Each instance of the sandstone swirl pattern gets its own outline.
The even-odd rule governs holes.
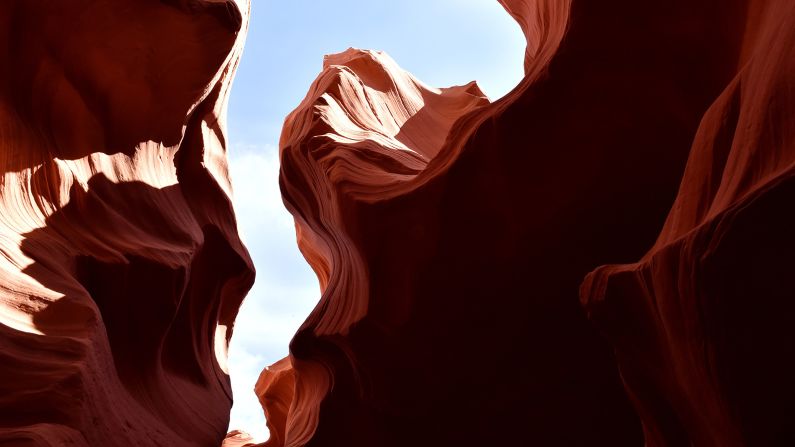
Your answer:
[[[0,444],[18,446],[218,446],[226,431],[232,398],[226,368],[226,347],[240,302],[253,281],[253,265],[237,234],[226,163],[225,107],[247,24],[247,3],[230,1],[81,0],[64,2],[9,0],[0,5],[0,169]]]
[[[647,445],[746,446],[789,445],[795,443],[791,422],[795,412],[795,387],[791,379],[795,373],[795,309],[792,273],[795,266],[795,125],[795,3],[783,1],[751,3],[735,75],[705,114],[697,131],[679,192],[656,243],[637,264],[603,266],[588,276],[582,286],[582,300],[592,320],[602,329],[614,346],[625,385],[643,421]]]
[[[298,245],[320,279],[323,297],[291,342],[290,356],[263,370],[256,387],[273,435],[267,446],[364,447],[443,446],[772,446],[793,444],[795,350],[793,297],[795,116],[795,5],[789,0],[673,0],[640,4],[637,0],[500,0],[527,36],[523,81],[505,97],[491,103],[474,83],[440,90],[421,83],[381,52],[352,49],[330,56],[304,100],[286,120],[280,143],[282,194],[295,219]],[[232,398],[224,359],[237,310],[254,277],[253,265],[237,234],[226,163],[225,106],[248,21],[248,4],[241,0],[5,0],[0,7],[0,83],[0,444],[15,446],[249,446],[252,438],[236,430],[225,436]]]
[[[615,361],[614,350],[587,319],[578,299],[579,285],[588,272],[603,264],[633,261],[651,247],[673,203],[701,120],[747,60],[759,10],[783,12],[782,3],[746,1],[666,2],[663,8],[641,7],[629,0],[596,1],[501,1],[526,33],[525,79],[505,97],[493,103],[463,101],[457,110],[448,109],[442,99],[452,93],[478,99],[473,86],[416,92],[419,85],[382,53],[352,50],[330,57],[307,97],[286,120],[281,142],[282,188],[286,204],[295,217],[300,247],[325,288],[321,302],[293,339],[290,358],[263,372],[258,388],[274,437],[269,445],[301,446],[510,445],[642,445],[654,441],[652,420]],[[632,312],[596,325],[617,330],[632,323]],[[791,38],[778,32],[769,42],[790,42]],[[620,353],[626,340],[608,336]],[[685,440],[701,441],[685,431]]]

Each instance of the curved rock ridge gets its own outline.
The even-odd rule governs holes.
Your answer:
[[[555,2],[549,1],[527,0],[497,0],[519,24],[527,40],[524,65],[526,75],[531,78],[533,69],[542,69],[546,64],[546,60],[554,54],[566,30],[571,6],[571,0],[564,0]]]
[[[279,446],[285,444],[288,418],[293,398],[295,394],[295,372],[289,356],[263,370],[256,384],[255,391],[265,412],[266,420],[270,434],[268,441],[263,445],[267,446]]]
[[[322,71],[299,107],[287,117],[280,144],[282,167],[281,184],[286,206],[295,214],[299,246],[319,277],[324,296],[320,305],[303,325],[317,336],[345,335],[352,324],[367,314],[368,273],[354,244],[338,228],[344,226],[345,209],[355,203],[373,203],[395,195],[425,169],[441,148],[453,123],[462,115],[487,105],[489,101],[474,82],[466,85],[440,89],[428,87],[403,70],[385,53],[350,48],[345,52],[325,57]],[[324,363],[290,358],[264,371],[257,386],[257,393],[265,406],[272,432],[271,445],[303,445],[313,434],[320,402],[333,381]],[[299,363],[302,380],[293,385],[293,373],[272,373],[291,367]],[[290,377],[291,386],[284,386],[284,377]]]
[[[5,68],[0,75],[0,378],[0,444],[48,446],[220,446],[226,432],[232,399],[226,368],[226,349],[238,308],[254,277],[253,265],[237,234],[226,162],[225,113],[231,81],[241,53],[249,6],[245,1],[80,0],[65,2],[13,0],[0,3],[0,60]]]
[[[253,439],[253,437],[247,433],[239,430],[231,430],[224,439],[220,447],[248,447],[257,445]]]
[[[626,393],[610,346],[587,320],[577,294],[583,277],[599,265],[637,260],[653,242],[674,199],[700,119],[736,74],[746,55],[741,33],[754,10],[746,0],[697,4],[680,0],[648,11],[631,1],[505,1],[504,6],[520,23],[528,39],[524,80],[503,99],[487,105],[470,86],[448,91],[465,99],[444,99],[446,91],[432,92],[438,100],[416,107],[418,84],[380,53],[352,50],[327,58],[325,67],[298,108],[286,119],[281,141],[281,185],[285,203],[295,218],[299,246],[320,279],[324,291],[321,301],[292,340],[289,361],[262,375],[257,391],[268,413],[276,416],[274,446],[537,445],[643,446],[643,426]],[[437,103],[449,120],[435,120]],[[458,104],[458,112],[440,104]]]
[[[324,56],[323,70],[300,105],[287,117],[280,144],[283,152],[293,155],[292,144],[312,137],[312,144],[308,149],[315,154],[313,159],[325,169],[328,183],[343,195],[366,202],[376,201],[398,193],[400,185],[416,177],[440,151],[453,124],[463,115],[486,105],[490,102],[474,82],[461,86],[438,89],[427,86],[402,69],[386,53],[351,48],[342,53]]]
[[[678,195],[655,245],[637,264],[603,266],[589,275],[582,285],[582,299],[590,317],[613,343],[625,385],[643,422],[647,445],[742,446],[792,445],[795,441],[791,423],[795,413],[795,390],[791,378],[795,372],[795,346],[792,271],[795,266],[795,249],[793,201],[795,197],[795,3],[782,1],[752,3],[742,44],[744,56],[737,68],[737,74],[706,113],[696,135]]]

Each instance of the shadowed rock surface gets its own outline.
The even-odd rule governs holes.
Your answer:
[[[791,279],[795,261],[795,179],[795,4],[785,1],[753,2],[735,75],[704,116],[693,143],[680,191],[655,245],[637,264],[603,266],[589,275],[582,285],[582,299],[590,317],[614,345],[626,388],[643,420],[647,446],[695,445],[700,446],[774,446],[794,444],[795,388],[791,379],[795,373],[795,285]]]
[[[0,444],[11,446],[219,446],[226,432],[232,399],[226,368],[226,348],[239,305],[253,281],[254,269],[236,231],[226,164],[225,110],[231,79],[239,58],[249,4],[224,1],[82,0],[63,2],[13,0],[0,3],[0,170]]]
[[[577,296],[583,277],[599,265],[637,260],[652,245],[670,210],[702,118],[747,63],[757,31],[764,30],[773,42],[789,45],[793,38],[780,30],[792,22],[770,23],[759,20],[760,11],[775,16],[786,11],[785,3],[745,1],[666,2],[665,7],[642,6],[632,1],[501,1],[520,24],[528,39],[524,80],[503,99],[448,109],[440,98],[454,94],[478,98],[474,86],[422,90],[419,108],[416,82],[381,53],[353,50],[330,57],[307,97],[287,119],[281,139],[282,189],[287,206],[296,218],[299,245],[325,287],[321,302],[291,342],[294,388],[259,383],[258,395],[289,394],[277,402],[292,402],[286,420],[270,427],[279,435],[268,445],[355,446],[454,445],[642,445],[652,423],[630,405],[612,348],[588,321]],[[655,445],[710,444],[696,435]],[[780,161],[780,151],[792,152],[791,141],[775,140],[778,150],[765,155]],[[772,88],[772,77],[750,87],[749,96]],[[791,106],[791,86],[781,88],[784,112]],[[778,114],[770,132],[777,134],[790,117]],[[610,323],[632,325],[633,314],[629,311]],[[770,55],[766,66],[791,55],[785,52]],[[779,72],[788,81],[792,71],[782,66]],[[401,134],[426,137],[401,139]]]
[[[295,219],[298,245],[320,279],[323,297],[291,342],[290,356],[265,369],[255,387],[272,432],[268,447],[535,446],[775,446],[795,443],[790,423],[795,415],[792,269],[795,265],[795,182],[795,4],[787,0],[675,0],[651,6],[628,0],[500,0],[526,34],[525,79],[507,96],[491,103],[475,84],[438,89],[421,83],[382,52],[353,49],[329,56],[303,102],[287,117],[280,142],[282,194]],[[68,2],[7,0],[0,9],[0,77],[0,446],[245,446],[254,441],[242,431],[226,432],[232,400],[225,353],[238,309],[254,277],[253,265],[237,234],[226,162],[225,107],[248,21],[248,3],[229,0],[75,0]]]

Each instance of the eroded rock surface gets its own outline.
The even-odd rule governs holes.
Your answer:
[[[748,56],[743,31],[753,18],[755,1],[667,2],[664,8],[641,7],[629,0],[594,1],[501,1],[520,24],[528,39],[524,80],[504,98],[487,105],[472,85],[422,93],[422,107],[417,108],[417,84],[381,53],[351,50],[331,57],[306,98],[286,121],[281,143],[283,196],[296,221],[299,245],[324,286],[321,302],[293,339],[290,353],[295,387],[280,387],[277,380],[260,383],[258,395],[286,393],[274,401],[291,405],[274,445],[300,446],[511,445],[644,445],[643,422],[630,403],[611,347],[588,321],[577,296],[584,275],[601,264],[627,262],[641,257],[653,243],[672,205],[701,119],[735,77]],[[464,97],[458,109],[444,107],[444,94]],[[410,134],[425,135],[422,145]]]
[[[672,0],[657,8],[631,0],[500,0],[526,34],[525,79],[505,97],[491,103],[475,84],[439,89],[422,84],[383,53],[352,49],[326,58],[323,70],[298,108],[287,118],[280,143],[283,199],[296,220],[298,245],[320,279],[324,296],[293,339],[290,356],[263,371],[256,388],[272,433],[268,446],[680,446],[792,445],[793,396],[793,253],[795,137],[795,5],[789,0]],[[253,279],[253,265],[236,232],[226,161],[225,106],[247,23],[248,4],[229,0],[75,0],[68,2],[7,0],[0,9],[0,77],[0,444],[18,446],[239,446],[253,443],[244,431],[225,434],[232,400],[224,359],[236,312]]]
[[[225,435],[232,399],[226,368],[226,348],[238,308],[253,279],[253,265],[237,234],[226,167],[225,110],[231,79],[239,58],[247,21],[248,3],[229,1],[82,0],[65,2],[9,0],[0,5],[0,173],[0,444],[18,446],[219,446]]]
[[[647,446],[775,446],[795,444],[791,421],[795,414],[795,387],[790,379],[795,373],[795,310],[792,272],[795,265],[795,212],[792,208],[795,190],[795,4],[786,1],[752,2],[735,76],[706,112],[696,135],[678,195],[655,245],[637,264],[603,266],[585,278],[581,296],[591,318],[614,345],[624,383],[643,421]]]

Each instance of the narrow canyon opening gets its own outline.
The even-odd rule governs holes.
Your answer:
[[[316,3],[310,0],[291,2],[254,2],[245,50],[231,93],[229,112],[230,138],[230,173],[234,188],[236,214],[240,231],[257,269],[257,281],[240,309],[229,351],[229,367],[234,395],[234,404],[229,428],[247,431],[260,443],[269,437],[262,409],[253,388],[263,368],[287,356],[290,340],[318,302],[320,295],[317,278],[297,248],[293,218],[284,207],[279,186],[279,137],[285,117],[300,104],[310,86],[323,67],[324,56],[344,52],[325,61],[327,65],[345,65],[345,50],[350,47],[383,51],[373,57],[392,60],[420,83],[418,95],[441,97],[441,103],[458,100],[435,89],[456,86],[469,97],[472,107],[484,104],[475,98],[478,87],[493,101],[505,95],[522,79],[525,39],[519,26],[497,1],[469,1],[440,0],[430,3],[417,0],[379,4],[358,0]],[[417,148],[413,140],[421,141],[422,130],[404,120],[392,136],[394,141],[419,154],[423,168],[443,141],[434,142],[431,149]],[[409,118],[428,113],[444,116],[443,106],[441,111],[422,108]],[[448,118],[446,124],[450,126],[456,117]],[[347,22],[356,22],[350,26],[340,26]],[[477,80],[477,86],[467,84]]]
[[[672,1],[641,5],[633,0],[408,0],[404,2],[225,0],[5,0],[0,9],[0,115],[0,446],[300,447],[509,446],[795,446],[795,388],[793,283],[795,164],[795,5],[791,0]]]

